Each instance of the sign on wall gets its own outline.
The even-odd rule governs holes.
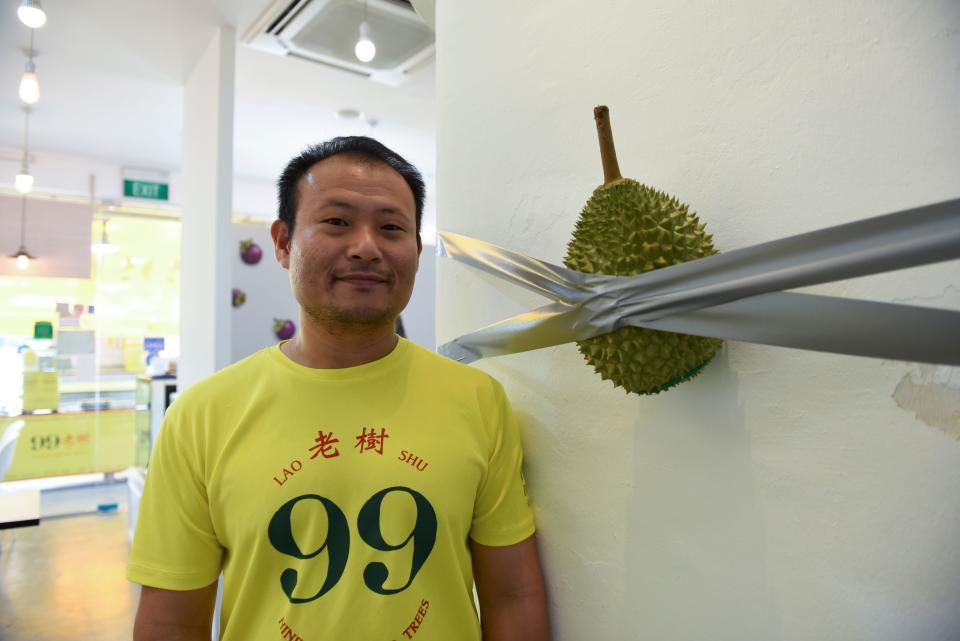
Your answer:
[[[122,168],[123,197],[128,198],[169,201],[169,173],[164,171],[134,168]]]

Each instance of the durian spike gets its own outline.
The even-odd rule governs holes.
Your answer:
[[[594,108],[594,115],[598,134],[604,177],[604,184],[608,184],[622,178],[617,159],[609,116],[608,106],[601,105]]]

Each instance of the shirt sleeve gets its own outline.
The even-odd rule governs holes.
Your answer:
[[[152,451],[137,519],[135,533],[127,566],[127,578],[136,583],[169,590],[190,590],[206,587],[216,580],[220,572],[223,552],[213,526],[203,473],[202,436],[184,415],[183,404],[189,399],[181,398],[170,407]]]
[[[522,468],[523,458],[518,425],[509,403],[499,383],[494,382],[493,408],[489,414],[493,419],[493,447],[488,462],[486,473],[480,485],[475,503],[470,538],[481,545],[494,546],[506,546],[518,543],[532,536],[535,531],[534,516],[529,504]]]

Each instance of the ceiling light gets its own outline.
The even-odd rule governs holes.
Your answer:
[[[372,61],[376,54],[376,46],[370,38],[369,24],[365,21],[360,24],[359,34],[359,38],[355,46],[355,55],[360,61],[366,63]]]
[[[17,268],[23,270],[27,269],[29,267],[29,263],[31,259],[35,258],[26,251],[25,247],[21,246],[16,254],[12,255],[11,257],[15,258]]]
[[[91,251],[100,256],[104,256],[116,253],[118,251],[118,247],[101,239],[101,241],[91,244]]]
[[[360,111],[355,109],[349,108],[343,108],[336,111],[335,114],[337,118],[345,120],[354,120],[358,119],[362,115]]]
[[[104,218],[102,224],[102,229],[100,241],[91,244],[91,251],[96,254],[102,256],[116,253],[119,250],[117,246],[109,242],[106,229],[108,221],[108,219]]]
[[[20,20],[23,24],[32,29],[36,29],[42,27],[46,22],[47,18],[39,0],[21,0],[17,13]]]
[[[15,185],[16,191],[22,194],[29,193],[32,189],[34,181],[34,177],[29,172],[24,165],[16,176],[15,179]]]
[[[32,190],[34,182],[34,178],[29,169],[29,128],[30,106],[23,107],[25,115],[23,153],[20,169],[15,178],[15,187],[18,192],[22,194],[28,193]]]
[[[376,48],[370,37],[370,30],[367,21],[367,0],[364,0],[363,15],[359,28],[359,38],[355,46],[355,55],[362,63],[367,63],[373,60],[376,54]]]
[[[27,64],[26,69],[21,76],[18,89],[18,95],[23,102],[29,105],[35,104],[39,99],[40,91],[38,78],[35,72],[35,64],[31,58]]]
[[[21,197],[21,230],[20,245],[18,251],[14,254],[10,256],[15,259],[17,268],[23,270],[28,269],[30,260],[36,258],[30,255],[25,246],[25,227],[26,205],[26,197]]]
[[[23,102],[28,105],[33,105],[39,100],[40,94],[39,84],[34,61],[35,52],[34,47],[34,31],[30,31],[30,45],[28,50],[26,51],[27,61],[25,70],[21,76],[18,88],[18,95]]]

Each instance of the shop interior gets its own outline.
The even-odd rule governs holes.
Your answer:
[[[419,166],[430,185],[423,238],[433,249],[434,31],[410,3],[390,0],[310,2],[111,3],[3,2],[3,74],[21,80],[3,101],[0,195],[0,230],[4,254],[0,271],[0,515],[0,639],[130,639],[139,588],[123,579],[123,568],[153,443],[167,407],[176,398],[185,318],[180,307],[208,294],[183,290],[198,271],[182,259],[184,227],[183,126],[190,114],[184,87],[209,38],[221,28],[236,51],[235,70],[227,78],[235,97],[231,156],[234,172],[220,179],[233,192],[219,244],[230,275],[212,293],[223,300],[209,331],[228,336],[227,359],[233,362],[296,333],[297,311],[285,272],[275,261],[269,227],[275,216],[275,181],[284,164],[306,146],[340,134],[371,135],[400,150]],[[434,349],[433,260],[428,248],[400,331],[411,340]],[[70,601],[51,622],[30,594]],[[356,50],[361,23],[374,52]],[[142,24],[152,24],[153,40],[138,40]]]

